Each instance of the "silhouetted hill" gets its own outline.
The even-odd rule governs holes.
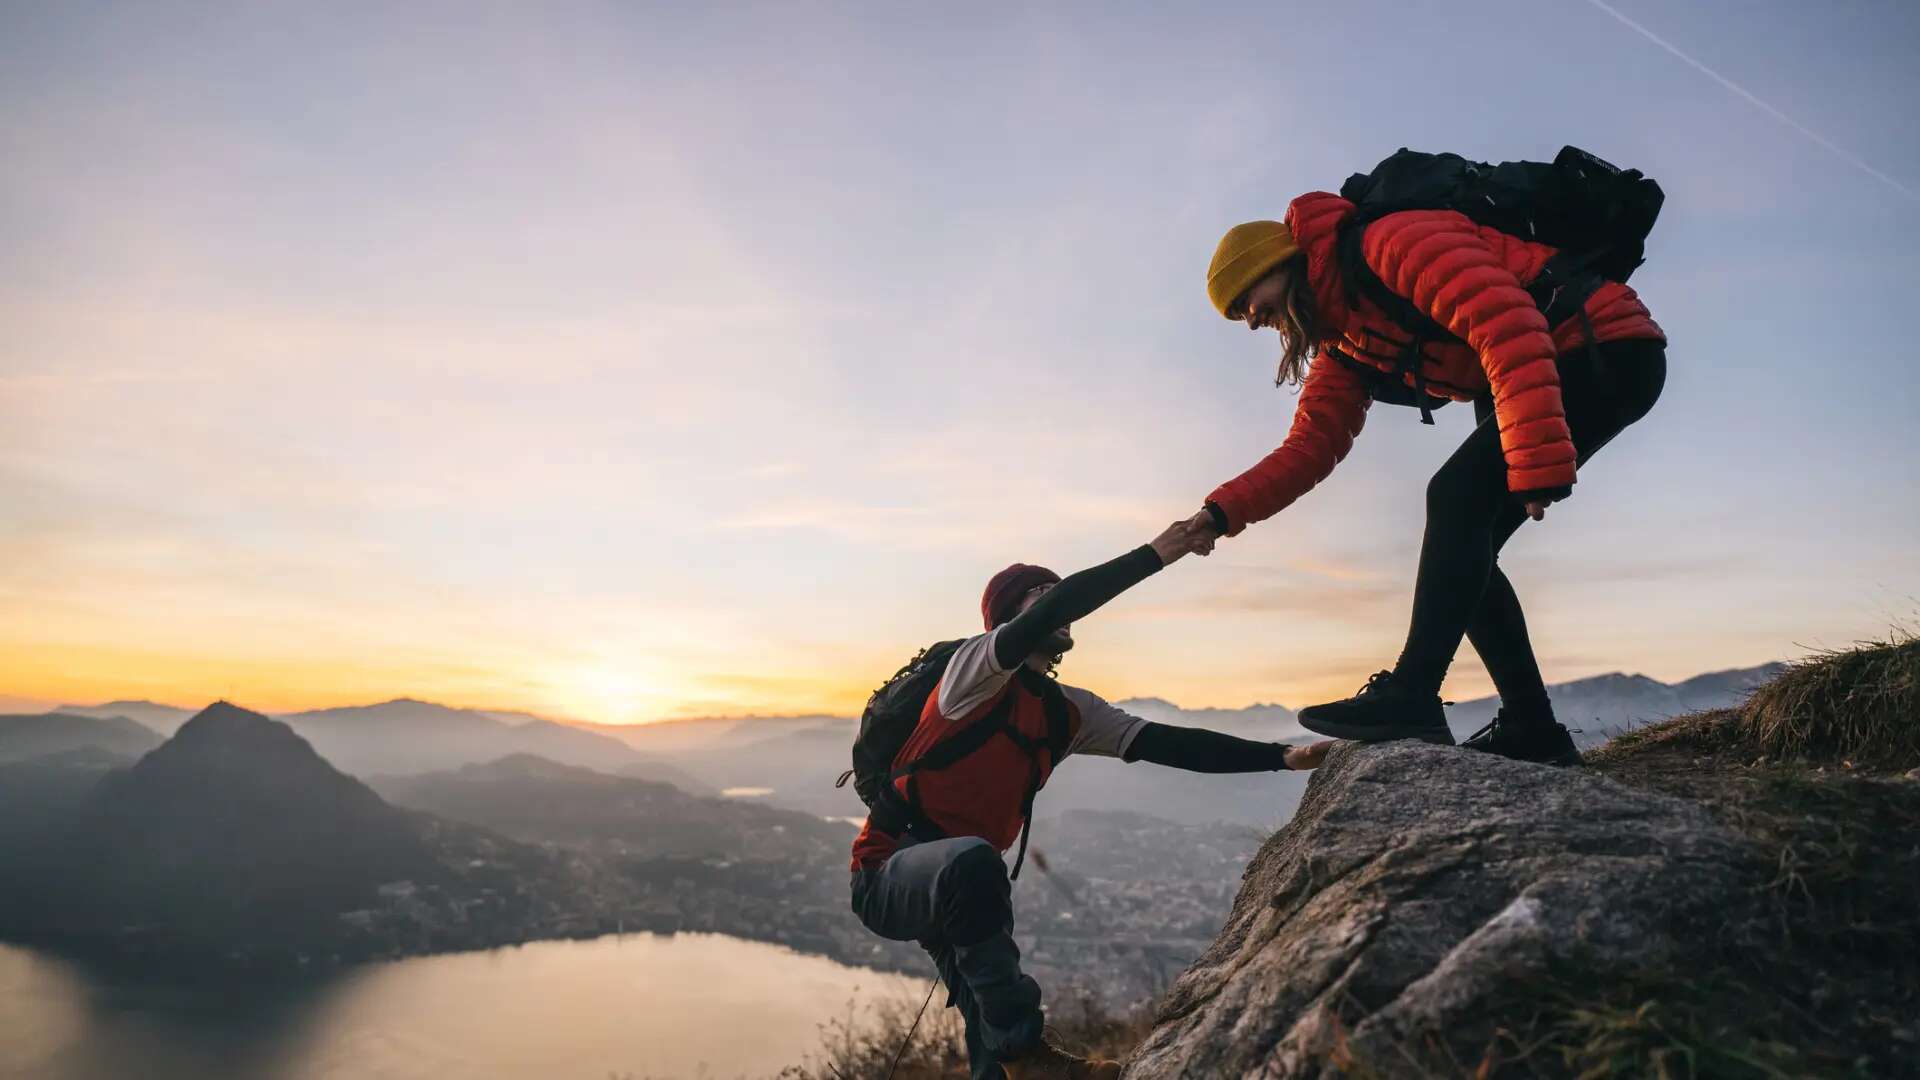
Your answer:
[[[0,766],[0,810],[34,827],[0,854],[0,937],[160,974],[190,974],[205,965],[282,970],[371,958],[635,929],[728,932],[858,961],[904,963],[914,958],[911,946],[875,946],[845,915],[845,859],[852,828],[766,807],[690,796],[669,785],[609,776],[524,755],[431,778],[417,787],[466,817],[500,823],[540,842],[522,843],[478,826],[388,804],[364,784],[334,768],[287,724],[221,702],[195,716],[170,740],[126,769],[95,748]]]
[[[170,934],[209,940],[248,940],[280,934],[295,940],[326,935],[339,912],[372,905],[383,882],[434,879],[441,875],[413,817],[387,805],[366,786],[334,769],[285,724],[225,703],[216,703],[189,720],[174,737],[127,769],[109,773],[93,788],[60,838],[51,879],[68,885],[65,903],[51,914],[57,926],[87,929],[130,924],[164,926]]]
[[[61,713],[0,716],[0,762],[24,760],[86,747],[94,747],[110,753],[137,756],[155,748],[164,740],[154,731],[121,716],[99,717]]]
[[[287,725],[222,702],[199,713],[170,740],[128,768],[105,772],[98,750],[7,765],[4,779],[29,778],[33,786],[10,787],[46,827],[7,853],[6,874],[0,876],[0,936],[112,963],[134,963],[150,975],[188,974],[207,964],[280,970],[439,950],[480,948],[538,938],[610,932],[657,907],[625,876],[594,861],[514,842],[480,828],[390,806],[359,781],[333,768]]]

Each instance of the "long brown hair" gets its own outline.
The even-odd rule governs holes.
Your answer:
[[[1283,350],[1276,376],[1276,385],[1299,384],[1305,376],[1308,361],[1315,355],[1319,338],[1318,317],[1313,294],[1308,280],[1306,255],[1302,253],[1287,260],[1277,271],[1285,274],[1285,286],[1279,313],[1280,321],[1276,328],[1282,338]]]

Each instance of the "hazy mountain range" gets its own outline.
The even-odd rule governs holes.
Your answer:
[[[17,761],[88,747],[114,754],[136,757],[158,747],[164,739],[153,730],[119,715],[99,716],[55,712],[46,714],[0,715],[0,762]]]
[[[675,785],[696,794],[709,790],[701,780],[667,762],[644,755],[598,731],[524,713],[457,708],[411,699],[399,699],[370,705],[305,711],[274,716],[304,738],[335,767],[357,776],[421,773],[492,761],[513,754],[533,754],[556,762],[614,770]],[[143,701],[117,701],[94,706],[61,706],[56,714],[124,725],[129,719],[162,735],[170,735],[192,714],[189,710]],[[76,733],[68,745],[102,745],[94,735]],[[4,727],[0,727],[0,761],[10,756]]]
[[[865,812],[850,788],[834,788],[833,781],[846,767],[855,720],[834,716],[720,717],[631,726],[564,723],[524,713],[455,708],[403,699],[373,705],[301,712],[278,717],[341,771],[362,777],[395,777],[457,769],[519,754],[672,785],[693,794],[726,792],[823,817],[859,818]],[[1164,769],[1091,759],[1059,772],[1042,799],[1046,814],[1082,809],[1143,811],[1188,824],[1218,820],[1270,827],[1289,816],[1305,778],[1284,774],[1201,778]],[[1734,704],[1779,665],[1707,673],[1672,685],[1640,675],[1610,674],[1551,686],[1559,717],[1590,747],[1619,730],[1680,713]],[[117,717],[166,733],[187,710],[146,702],[112,702],[96,706],[65,706],[45,717],[10,717],[0,722],[0,762],[88,746],[131,755],[142,753],[143,733]],[[1270,703],[1235,709],[1185,709],[1159,698],[1135,698],[1116,703],[1152,721],[1207,727],[1251,738],[1286,740],[1308,739],[1290,708]],[[1459,703],[1448,711],[1455,733],[1464,738],[1492,717],[1498,701],[1487,697]]]
[[[65,715],[129,719],[164,736],[170,736],[195,714],[195,710],[142,700],[116,700],[93,706],[62,705],[53,712]]]

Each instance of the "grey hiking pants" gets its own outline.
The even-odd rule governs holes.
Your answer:
[[[973,1080],[1000,1080],[1004,1074],[997,1062],[1027,1050],[1040,1040],[1043,1020],[1039,986],[1019,969],[1020,952],[1012,937],[1011,887],[1005,862],[991,844],[975,836],[916,843],[909,839],[878,869],[855,871],[851,882],[852,909],[869,930],[887,939],[917,941],[930,953],[949,992],[948,1005],[962,1010]]]

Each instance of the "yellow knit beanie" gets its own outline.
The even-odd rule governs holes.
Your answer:
[[[1283,222],[1262,220],[1244,223],[1231,228],[1219,242],[1208,272],[1208,295],[1216,309],[1225,317],[1234,301],[1276,267],[1300,251],[1288,228]]]

